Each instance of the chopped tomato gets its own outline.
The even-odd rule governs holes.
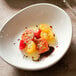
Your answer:
[[[23,40],[27,43],[29,41],[34,39],[34,35],[33,30],[27,30],[22,34],[22,38],[21,36],[22,40]]]
[[[20,42],[19,49],[22,50],[24,49],[26,45],[23,40],[20,40]]]
[[[40,29],[36,32],[34,32],[34,34],[37,39],[41,37],[40,36],[41,30]]]
[[[47,52],[49,50],[48,43],[45,39],[41,38],[39,40],[38,38],[36,42],[37,46],[37,50],[38,50],[40,54]]]

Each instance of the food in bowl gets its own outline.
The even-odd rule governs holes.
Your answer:
[[[19,48],[23,53],[25,55],[23,56],[30,57],[35,61],[39,61],[40,60],[42,56],[46,56],[50,54],[54,49],[54,47],[56,43],[56,39],[55,34],[52,29],[52,26],[50,26],[46,24],[39,24],[41,25],[37,25],[33,28],[29,29],[26,28],[26,29],[23,33],[21,37]]]
[[[72,26],[71,21],[69,17],[65,11],[59,7],[56,6],[56,5],[45,3],[38,3],[40,4],[35,4],[27,7],[23,9],[20,11],[9,20],[2,29],[0,33],[0,36],[2,36],[0,39],[0,55],[2,58],[3,59],[8,63],[20,69],[29,70],[39,70],[50,67],[57,63],[65,54],[67,52],[71,42],[72,34]],[[43,57],[41,60],[36,62],[31,59],[28,57],[24,57],[22,53],[24,51],[20,51],[19,46],[19,44],[20,40],[19,40],[21,37],[21,32],[22,34],[24,30],[25,32],[25,27],[30,28],[30,27],[34,27],[35,24],[42,23],[40,22],[45,23],[50,25],[51,24],[53,25],[53,29],[52,29],[56,36],[57,40],[57,46],[59,47],[54,46],[55,50],[47,57],[48,56]],[[34,22],[34,26],[33,24]],[[8,33],[8,37],[7,35]],[[49,50],[48,52],[50,52]]]

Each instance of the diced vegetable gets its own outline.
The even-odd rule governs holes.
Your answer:
[[[23,50],[26,46],[26,45],[23,40],[20,40],[20,45],[19,46],[20,50]]]
[[[38,39],[36,43],[37,45],[37,49],[41,55],[42,52],[43,53],[47,52],[49,50],[48,43],[45,39],[41,38],[39,39]]]
[[[27,30],[22,34],[22,38],[21,36],[22,40],[24,40],[27,44],[28,41],[33,40],[34,36],[34,34],[32,30]]]
[[[31,53],[35,52],[36,50],[36,45],[33,41],[29,41],[26,48],[25,47],[26,52],[30,54]]]
[[[41,31],[48,33],[51,29],[49,25],[45,24],[40,24],[39,27]]]
[[[36,32],[34,32],[34,34],[37,39],[41,37],[40,36],[41,30],[40,29]]]
[[[47,42],[51,41],[51,39],[52,39],[54,35],[52,31],[51,31],[47,33],[45,32],[41,32],[40,37],[46,39]]]

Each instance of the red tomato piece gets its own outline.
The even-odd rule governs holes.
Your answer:
[[[26,45],[23,40],[20,40],[19,49],[22,50],[24,49]]]
[[[25,40],[23,41],[27,43],[27,42],[34,39],[34,34],[33,30],[27,30],[22,34],[22,38],[21,36],[22,40]]]
[[[41,37],[40,36],[41,30],[40,29],[36,32],[34,32],[34,35],[37,39]]]
[[[47,52],[49,50],[48,43],[45,39],[41,38],[39,40],[38,38],[36,42],[37,46],[37,50],[38,50],[40,54]]]

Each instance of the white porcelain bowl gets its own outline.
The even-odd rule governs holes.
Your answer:
[[[37,70],[46,68],[53,65],[54,64],[60,60],[67,51],[67,49],[68,49],[71,42],[72,34],[72,28],[71,21],[69,17],[66,12],[57,6],[52,4],[44,3],[38,3],[40,4],[35,4],[27,7],[23,9],[20,11],[9,20],[2,29],[0,33],[0,54],[1,58],[2,58],[8,63],[18,68],[28,70]],[[54,52],[49,56],[47,58],[43,58],[41,61],[37,62],[35,62],[27,58],[24,59],[22,54],[19,49],[19,43],[18,39],[20,38],[21,34],[24,30],[27,25],[28,28],[30,24],[31,25],[42,24],[40,23],[44,23],[52,25],[57,38],[58,44],[58,48],[55,48]]]

